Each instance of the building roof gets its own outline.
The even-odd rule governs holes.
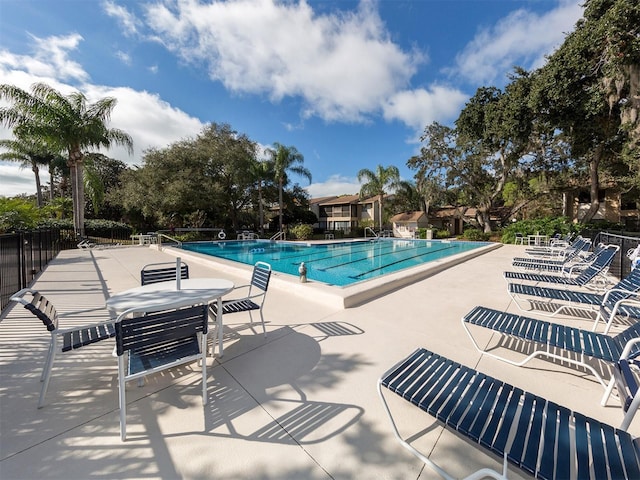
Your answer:
[[[406,212],[397,214],[389,219],[393,222],[403,222],[418,221],[424,217],[426,219],[426,214],[421,211],[415,211],[411,212]]]

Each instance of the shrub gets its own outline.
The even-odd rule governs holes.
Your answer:
[[[289,234],[296,239],[301,240],[306,240],[312,237],[313,233],[313,229],[312,225],[304,224],[297,224],[289,229]]]
[[[502,243],[514,243],[516,233],[522,233],[525,237],[528,235],[538,234],[552,236],[557,233],[563,236],[570,232],[577,233],[581,232],[584,228],[583,224],[573,223],[566,217],[544,217],[536,219],[518,221],[507,226],[503,229],[501,239]]]
[[[469,229],[465,229],[463,235],[463,239],[471,241],[488,241],[490,236],[489,234],[485,233],[478,229],[473,228]]]

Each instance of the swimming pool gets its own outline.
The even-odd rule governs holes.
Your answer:
[[[383,239],[325,243],[273,242],[267,240],[184,243],[181,247],[186,250],[251,265],[258,261],[270,263],[274,271],[297,276],[301,261],[305,263],[308,280],[338,286],[346,286],[395,272],[483,247],[489,243],[440,240],[404,240],[381,238]]]

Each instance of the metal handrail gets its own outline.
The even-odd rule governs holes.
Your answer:
[[[182,242],[178,240],[163,233],[157,232],[156,234],[157,236],[159,249],[160,248],[162,247],[162,237],[168,239],[173,242],[177,243],[180,248],[182,247]]]
[[[365,227],[364,230],[364,237],[367,238],[367,231],[372,232],[370,233],[374,236],[373,237],[377,238],[379,237],[377,233],[370,227]]]
[[[282,240],[286,240],[286,235],[284,231],[279,231],[271,237],[270,238],[271,241],[274,241],[279,239]]]

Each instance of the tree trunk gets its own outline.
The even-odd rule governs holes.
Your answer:
[[[74,220],[74,229],[78,237],[85,237],[84,222],[84,194],[83,171],[83,156],[79,148],[77,148],[70,151],[69,156],[69,163],[72,186],[73,214]]]
[[[599,169],[599,165],[602,155],[604,147],[601,143],[595,150],[592,159],[589,164],[590,182],[590,197],[591,203],[589,209],[581,220],[582,223],[589,223],[594,217],[598,211],[599,207],[599,177],[598,173]]]
[[[283,179],[281,176],[279,179],[279,231],[282,232],[283,230]]]
[[[39,175],[39,167],[34,162],[32,165],[32,170],[35,176],[36,186],[37,204],[38,208],[42,208],[43,204],[42,191],[41,183]]]
[[[264,232],[264,227],[263,229],[264,223],[263,203],[262,198],[262,182],[260,181],[258,185],[259,205],[259,233],[262,235]]]

